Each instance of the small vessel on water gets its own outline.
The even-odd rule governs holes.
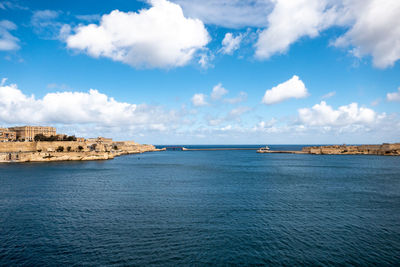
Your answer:
[[[270,150],[271,149],[267,146],[263,147],[262,147],[256,151],[259,153],[262,153]]]

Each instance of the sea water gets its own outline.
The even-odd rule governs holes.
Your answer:
[[[187,265],[333,265],[396,265],[400,263],[400,157],[361,155],[323,155],[259,154],[252,150],[234,151],[169,151],[123,156],[107,161],[0,164],[0,265],[54,266],[69,265],[159,265],[164,266]],[[291,150],[299,147],[285,146],[270,147]]]

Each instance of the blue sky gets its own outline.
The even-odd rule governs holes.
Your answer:
[[[223,0],[83,1],[0,1],[0,126],[23,125],[54,125],[62,132],[88,137],[102,135],[120,139],[132,139],[143,143],[164,144],[267,144],[366,143],[399,142],[400,116],[400,21],[400,3],[396,0],[381,1],[311,0],[273,0],[231,1]]]

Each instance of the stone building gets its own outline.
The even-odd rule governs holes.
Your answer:
[[[29,141],[33,141],[35,136],[38,134],[42,134],[47,137],[54,136],[56,135],[56,128],[52,127],[34,126],[21,126],[19,127],[11,127],[7,130],[12,131],[16,133],[16,139],[20,140]]]
[[[0,142],[4,142],[15,141],[16,139],[16,132],[14,131],[10,131],[9,129],[5,128],[0,128]]]

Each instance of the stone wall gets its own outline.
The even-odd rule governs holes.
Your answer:
[[[36,143],[36,150],[34,151],[52,152],[57,151],[58,147],[62,147],[64,148],[64,152],[67,152],[67,148],[70,147],[70,151],[72,152],[76,152],[80,151],[78,146],[84,147],[81,151],[90,151],[90,147],[86,142],[70,141],[55,141],[53,142],[33,142]]]
[[[29,152],[36,151],[36,143],[34,142],[0,142],[0,152]]]

